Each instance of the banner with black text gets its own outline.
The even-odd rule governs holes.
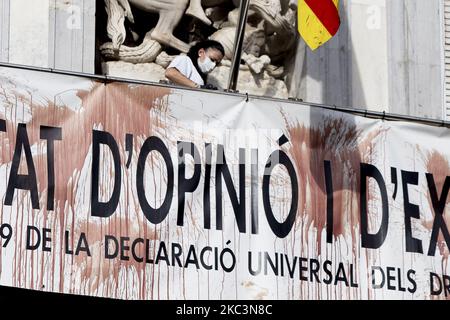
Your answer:
[[[0,67],[0,285],[53,292],[127,299],[446,299],[450,292],[448,192],[450,187],[450,129],[431,126],[371,119],[313,106],[209,92],[121,82],[106,82],[60,74]]]

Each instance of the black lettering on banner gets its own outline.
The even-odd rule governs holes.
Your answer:
[[[78,241],[75,248],[75,253],[74,251],[71,247],[70,236],[70,232],[66,230],[65,233],[64,238],[64,242],[65,254],[73,255],[74,254],[77,256],[80,252],[84,251],[89,256],[91,256],[90,250],[88,244],[87,238],[85,233],[81,232],[80,236],[78,237]],[[74,243],[74,240],[72,240],[72,243]]]
[[[21,123],[22,124],[18,124],[16,144],[11,167],[11,171],[8,183],[5,200],[5,205],[11,206],[15,190],[16,189],[26,190],[30,191],[32,205],[33,209],[40,209],[36,173],[29,142],[26,125]],[[22,152],[22,147],[24,151],[28,174],[24,175],[18,173],[19,169]]]
[[[389,267],[389,265],[386,269],[387,287],[388,290],[396,290],[396,288],[393,284],[392,286],[392,282],[395,282],[396,277],[392,274],[394,273],[396,269],[393,267]]]
[[[394,184],[394,191],[392,197],[395,201],[397,195],[398,187],[397,170],[395,167],[391,167],[391,183]]]
[[[226,272],[232,272],[235,266],[236,262],[236,258],[233,251],[229,248],[225,248],[221,251],[220,256],[220,264],[222,269]],[[227,255],[231,260],[231,264],[229,267],[225,262],[225,255]],[[232,242],[228,240],[227,245],[228,245]]]
[[[214,270],[218,270],[218,263],[219,265],[218,259],[219,261],[218,253],[218,249],[216,246],[214,249],[214,266],[215,266]]]
[[[412,231],[411,218],[420,219],[420,215],[419,206],[414,204],[410,203],[408,189],[408,185],[418,185],[418,172],[410,172],[401,170],[402,178],[403,200],[404,205],[404,209],[405,217],[404,215],[405,227],[406,253],[407,252],[423,253],[422,243],[419,239],[412,237]]]
[[[108,259],[113,259],[117,257],[119,252],[119,243],[117,239],[113,236],[106,235],[105,238],[104,244],[105,250],[105,258]],[[110,242],[112,242],[114,246],[114,251],[111,253],[110,254],[109,246]]]
[[[359,286],[357,282],[356,283],[357,278],[356,271],[354,267],[354,264],[350,264],[350,283],[351,287],[357,288]]]
[[[205,254],[208,253],[208,255],[212,254],[213,251],[212,248],[213,247],[207,246],[201,250],[200,257],[200,261],[203,268],[207,270],[212,270],[213,268],[213,266],[209,264],[207,264],[207,259],[205,259]]]
[[[389,211],[386,187],[384,180],[379,170],[374,166],[369,164],[361,163],[361,180],[360,203],[361,211],[360,215],[361,219],[361,229],[362,247],[367,248],[377,249],[382,245],[386,238],[388,229],[388,225]],[[373,234],[369,234],[368,229],[367,197],[367,178],[374,178],[377,183],[381,193],[382,207],[382,218],[381,225],[377,233]]]
[[[319,278],[320,266],[320,262],[316,259],[310,259],[310,282],[316,281],[317,283],[321,283],[320,279]]]
[[[168,150],[163,141],[159,137],[151,136],[144,143],[139,154],[136,177],[136,185],[140,206],[146,218],[153,224],[159,224],[165,219],[169,212],[173,197],[174,181],[174,176],[173,163]],[[153,151],[158,152],[162,157],[166,165],[167,173],[167,188],[164,201],[159,208],[152,208],[148,202],[145,194],[144,183],[144,173],[146,161],[148,156]]]
[[[13,231],[13,230],[10,224],[5,223],[0,225],[0,238],[1,238],[6,241],[2,241],[2,246],[3,248],[7,247],[8,244],[12,237]]]
[[[326,278],[323,279],[323,283],[327,284],[328,285],[332,283],[333,277],[331,270],[332,270],[332,263],[330,260],[326,260],[323,264],[323,269],[325,274],[327,275]]]
[[[39,229],[33,226],[27,226],[26,241],[26,250],[36,250],[40,245],[41,241],[41,237]],[[33,234],[36,235],[36,241],[34,241],[34,237]]]
[[[41,126],[40,129],[40,139],[47,140],[47,164],[48,180],[47,203],[47,210],[54,210],[54,201],[55,179],[54,152],[54,140],[62,140],[62,128],[57,127]]]
[[[126,148],[125,148],[128,155],[126,164],[126,168],[128,169],[131,163],[133,152],[133,135],[131,134],[126,134],[125,143]]]
[[[91,216],[106,218],[111,216],[115,211],[118,205],[120,196],[121,180],[120,153],[116,142],[114,138],[110,133],[102,131],[93,130],[92,135],[93,133],[92,177],[91,196]],[[114,189],[111,198],[106,202],[99,202],[99,186],[100,164],[100,143],[108,147],[113,157],[114,167]]]
[[[349,286],[349,284],[345,270],[344,264],[342,262],[338,264],[338,266],[335,278],[334,285],[336,286],[340,281],[344,282],[347,287]]]
[[[371,270],[372,286],[373,289],[380,289],[384,287],[386,280],[385,280],[386,278],[385,273],[381,267],[377,266],[372,266]],[[377,277],[376,276],[377,271],[379,271],[380,277],[381,275],[380,283],[377,284],[376,281]]]
[[[413,287],[408,287],[408,292],[413,293],[415,293],[417,289],[417,284],[415,280],[415,275],[416,271],[411,269],[407,271],[407,278],[410,283],[412,286]]]
[[[73,251],[70,247],[70,242],[69,240],[70,232],[66,230],[65,232],[64,241],[65,254],[69,254],[72,255],[73,253]]]
[[[76,249],[75,254],[76,255],[80,255],[78,254],[82,251],[86,252],[87,256],[91,256],[90,250],[88,244],[86,235],[83,231],[80,235]]]
[[[264,252],[264,274],[267,275],[268,273],[268,267],[269,265],[272,272],[274,275],[278,275],[279,270],[279,266],[278,261],[279,261],[277,252],[274,253],[274,257],[272,260],[272,258],[268,252]]]
[[[430,277],[429,281],[430,285],[430,294],[433,295],[440,295],[442,291],[442,283],[440,278],[439,275],[436,274],[432,272],[430,272]],[[438,285],[438,287],[435,286],[436,282]],[[434,280],[437,279],[437,281]]]
[[[186,260],[184,266],[184,268],[186,268],[190,265],[188,264],[194,264],[198,270],[199,269],[200,269],[196,252],[194,245],[190,245],[187,255]]]
[[[445,297],[448,297],[450,294],[450,276],[446,275],[443,275],[442,277],[443,281],[443,285]]]
[[[206,157],[205,166],[205,176],[204,185],[203,202],[204,224],[204,228],[209,230],[211,227],[211,216],[210,193],[211,174],[212,160],[212,145],[206,142],[205,147],[205,159]]]
[[[152,259],[151,254],[150,247],[151,247],[150,243],[150,239],[145,239],[145,262],[153,264],[154,262],[154,256]],[[154,250],[153,253],[154,255]]]
[[[172,250],[171,248],[172,256],[172,265],[181,267],[183,266],[180,258],[182,254],[182,248],[180,244],[176,243],[172,243]]]
[[[326,226],[327,224],[326,231],[327,239],[327,243],[332,243],[333,241],[333,222],[334,224],[333,215],[333,186],[332,177],[331,162],[329,161],[324,161],[325,176],[325,180],[327,196],[327,221]]]
[[[129,244],[130,238],[128,237],[120,237],[120,260],[125,261],[129,261],[129,257],[127,254],[130,248],[128,242]]]
[[[6,132],[6,121],[4,119],[0,119],[0,131],[2,132]]]
[[[285,253],[284,255],[286,262],[288,271],[290,278],[292,278],[294,277],[294,273],[296,269],[296,266],[298,257],[294,257],[294,259],[292,265],[291,264],[287,255]]]
[[[142,256],[138,256],[137,253],[138,250],[136,248],[138,244],[144,244],[144,239],[142,238],[138,238],[133,241],[131,249],[132,255],[134,260],[138,262],[143,262],[143,260],[144,260]]]
[[[263,184],[262,188],[263,198],[263,203],[267,220],[274,234],[280,238],[285,238],[290,232],[295,222],[298,206],[298,182],[296,173],[293,164],[285,152],[281,150],[277,150],[270,155],[265,167],[265,172],[263,178]],[[272,210],[270,200],[270,179],[272,171],[278,164],[282,165],[286,168],[291,181],[291,187],[292,197],[290,210],[288,216],[285,221],[281,223],[277,221]]]
[[[30,251],[37,250],[42,244],[42,248],[43,252],[50,252],[51,250],[51,240],[50,236],[51,232],[51,229],[45,228],[42,229],[42,235],[41,232],[37,227],[33,226],[27,226],[26,233],[26,250],[32,250]]]
[[[398,268],[397,267],[398,281],[398,290],[403,292],[407,290],[406,289],[403,285],[402,287],[402,280],[403,278],[402,273],[402,269]]]
[[[259,178],[258,171],[258,149],[252,149],[251,152],[251,210],[251,229],[252,234],[259,234],[258,205],[258,176]]]
[[[51,242],[50,233],[51,235],[51,229],[45,228],[43,230],[43,236],[42,240],[43,240],[42,246],[42,250],[45,252],[50,252],[51,250],[51,246],[50,248]]]
[[[438,197],[437,189],[433,175],[427,172],[426,176],[431,199],[433,206],[434,212],[435,212],[431,238],[428,252],[428,256],[434,256],[438,239],[439,231],[441,231],[443,235],[448,248],[450,248],[450,235],[444,219],[443,217],[447,199],[450,187],[450,177],[446,177],[442,191],[441,195]]]
[[[169,259],[167,252],[167,248],[166,247],[165,242],[161,241],[159,247],[155,261],[155,264],[158,264],[161,260],[166,262],[168,265],[170,264]]]
[[[300,276],[299,276],[301,281],[308,281],[308,278],[305,274],[308,270],[307,262],[308,264],[308,259],[304,257],[300,257],[298,261],[299,261],[299,268]]]
[[[201,161],[199,152],[197,148],[193,143],[183,142],[179,141],[177,145],[178,147],[178,208],[177,225],[183,227],[184,223],[185,194],[189,192],[193,193],[198,186],[200,181],[201,171]],[[185,177],[186,165],[185,161],[187,153],[193,158],[194,162],[194,172],[192,177],[188,179]]]
[[[226,162],[223,145],[218,145],[217,148],[216,177],[216,230],[222,230],[222,214],[223,210],[222,203],[222,177],[223,177],[232,205],[238,227],[240,233],[246,233],[246,222],[245,215],[246,211],[245,190],[245,149],[240,148],[239,151],[239,199],[238,199],[229,168]]]
[[[255,276],[261,273],[261,265],[262,267],[261,258],[261,252],[258,252],[258,267],[255,269],[252,268],[252,260],[253,254],[250,250],[248,253],[248,269],[251,275],[254,276]]]

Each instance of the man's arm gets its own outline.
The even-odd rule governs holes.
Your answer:
[[[197,84],[193,81],[189,79],[181,73],[178,69],[174,68],[167,68],[165,74],[166,78],[167,78],[172,82],[176,84],[185,86],[193,88],[199,88],[199,85]]]

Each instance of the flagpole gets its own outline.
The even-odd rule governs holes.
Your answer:
[[[239,10],[239,17],[234,44],[233,56],[232,58],[230,71],[228,85],[228,90],[232,91],[236,91],[237,86],[237,82],[239,71],[243,43],[248,12],[250,0],[241,0]]]

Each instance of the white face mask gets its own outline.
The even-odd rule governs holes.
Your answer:
[[[206,54],[203,63],[198,57],[198,65],[202,73],[208,73],[212,71],[216,66],[216,63],[211,60]]]

